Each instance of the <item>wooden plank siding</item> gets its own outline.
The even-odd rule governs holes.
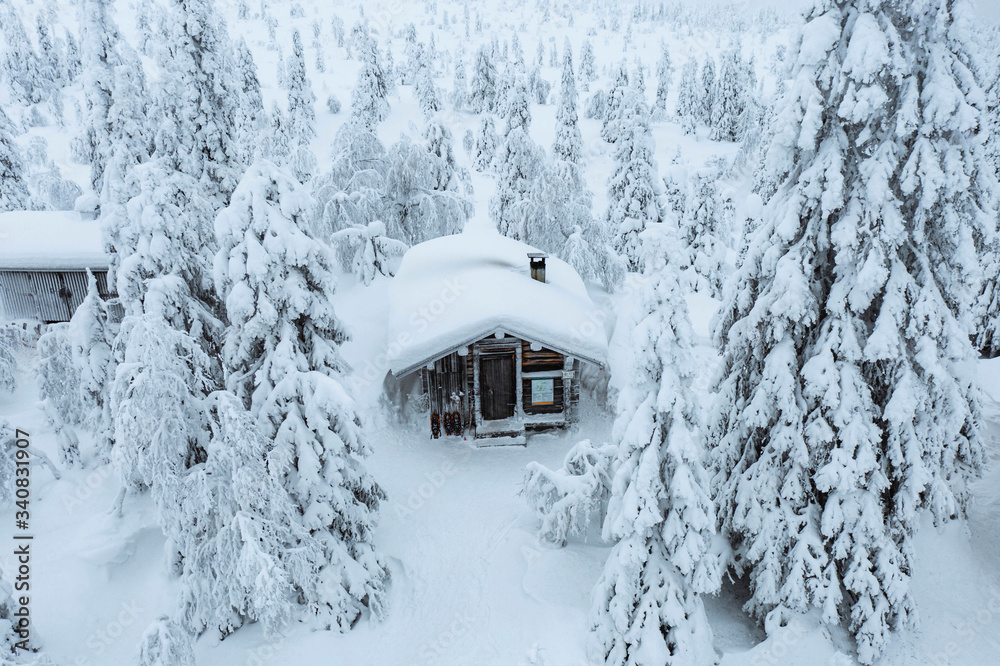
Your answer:
[[[562,370],[564,366],[564,356],[550,349],[542,348],[538,351],[531,350],[531,343],[527,341],[522,341],[522,372],[533,372],[551,370]]]
[[[83,301],[87,293],[87,271],[0,270],[0,299],[7,318],[37,320],[45,323],[69,321],[76,309]],[[95,270],[94,274],[100,296],[105,300],[113,298],[117,295],[107,287],[107,271]]]

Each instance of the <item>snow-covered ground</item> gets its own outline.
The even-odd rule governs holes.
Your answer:
[[[388,492],[375,541],[390,562],[393,577],[390,616],[381,624],[365,619],[347,635],[298,626],[277,641],[267,641],[258,625],[248,625],[220,643],[209,632],[197,645],[198,663],[219,665],[315,663],[400,665],[537,664],[571,666],[587,664],[589,595],[610,550],[596,537],[557,549],[537,541],[533,515],[519,494],[526,464],[532,460],[557,468],[570,445],[585,437],[604,442],[609,435],[611,418],[594,398],[584,395],[584,420],[567,433],[531,435],[527,447],[477,448],[455,437],[431,440],[426,423],[398,423],[379,405],[382,381],[368,382],[359,374],[384,357],[388,280],[380,279],[368,287],[350,283],[335,298],[339,315],[351,323],[353,338],[343,349],[355,372],[355,393],[363,407],[374,452],[368,467]],[[130,498],[120,520],[109,512],[120,484],[112,469],[90,460],[87,469],[67,471],[58,482],[41,466],[33,470],[34,512],[33,609],[36,635],[49,655],[59,664],[128,664],[149,622],[173,609],[178,590],[168,573],[164,542],[148,497]],[[978,484],[968,524],[955,523],[941,529],[925,523],[918,537],[914,589],[921,616],[920,630],[902,638],[887,658],[889,664],[993,664],[1000,634],[1000,455],[1000,360],[980,362],[994,466]],[[709,617],[725,666],[776,664],[851,665],[849,640],[812,624],[792,624],[762,643],[765,634],[739,611],[741,592],[728,583],[719,597],[706,599]],[[0,396],[0,414],[32,435],[32,443],[56,459],[56,442],[37,408],[33,378],[23,374],[17,394]],[[697,295],[689,301],[707,373],[715,359],[707,328],[715,302]],[[0,513],[0,539],[12,536],[13,512]]]

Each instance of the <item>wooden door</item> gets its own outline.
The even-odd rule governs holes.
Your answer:
[[[507,418],[514,416],[516,399],[515,384],[515,366],[513,353],[503,355],[485,355],[480,358],[480,375],[479,379],[481,396],[482,415],[484,420],[495,420]]]

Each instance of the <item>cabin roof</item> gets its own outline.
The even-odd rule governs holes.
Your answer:
[[[389,288],[390,303],[388,353],[390,369],[396,377],[404,376],[453,351],[498,332],[532,342],[596,365],[606,365],[607,345],[602,316],[589,297],[582,279],[567,263],[553,257],[547,259],[545,284],[531,278],[528,254],[539,252],[536,248],[500,235],[496,231],[471,228],[462,233],[438,238],[416,245],[407,251]]]
[[[0,270],[82,270],[88,268],[99,270],[107,269],[110,259],[104,250],[101,234],[101,223],[97,220],[83,219],[79,213],[74,211],[13,211],[0,214]]]

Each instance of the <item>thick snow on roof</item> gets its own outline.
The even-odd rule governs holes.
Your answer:
[[[489,230],[469,227],[464,233],[442,237],[414,246],[405,254],[389,290],[390,303],[388,353],[391,372],[397,376],[405,375],[459,348],[498,332],[530,341],[594,364],[605,365],[607,345],[601,316],[590,299],[579,275],[566,263],[551,256],[547,260],[545,284],[530,277],[528,253],[537,249]]]
[[[104,251],[101,236],[101,223],[97,220],[82,219],[80,213],[73,211],[15,211],[0,214],[0,269],[31,269],[38,270],[79,269],[91,268],[96,270],[107,269],[110,257]]]

